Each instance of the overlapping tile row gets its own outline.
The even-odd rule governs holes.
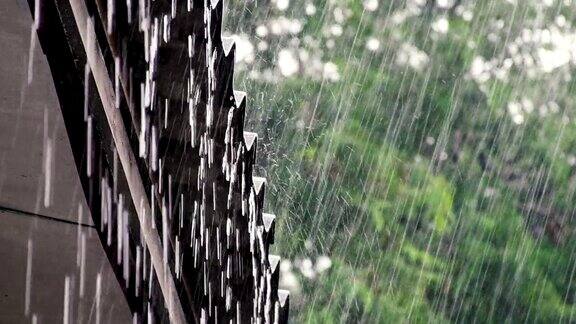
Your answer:
[[[92,16],[86,24],[93,24],[96,44],[101,47],[114,92],[115,105],[121,110],[125,126],[130,136],[132,149],[139,158],[138,167],[146,188],[151,210],[150,220],[160,235],[163,262],[169,265],[170,274],[155,274],[172,276],[188,321],[210,322],[263,323],[287,322],[289,292],[278,289],[280,258],[269,253],[274,234],[275,216],[264,212],[265,179],[253,176],[253,166],[256,161],[258,137],[255,133],[245,132],[243,127],[246,109],[246,93],[233,90],[233,76],[235,45],[232,40],[221,37],[223,1],[169,0],[86,0],[86,5]],[[117,161],[108,159],[112,172],[90,175],[101,179],[101,217],[98,225],[108,246],[115,246],[116,263],[122,267],[123,280],[130,294],[138,294],[135,312],[140,312],[139,321],[162,318],[149,313],[156,311],[146,299],[157,298],[161,290],[145,295],[140,291],[147,276],[155,280],[144,240],[129,238],[138,235],[137,224],[124,204],[127,199],[115,190]]]

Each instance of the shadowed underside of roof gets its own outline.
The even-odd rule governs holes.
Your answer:
[[[268,254],[273,242],[275,215],[264,213],[265,179],[253,176],[253,166],[256,160],[257,134],[243,131],[247,94],[233,90],[234,42],[221,37],[222,1],[71,0],[37,1],[29,0],[40,42],[49,62],[82,185],[101,242],[137,321],[188,322],[286,322],[288,314],[288,292],[279,290],[279,257]]]

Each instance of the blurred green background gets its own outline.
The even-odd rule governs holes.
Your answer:
[[[268,178],[267,209],[279,216],[275,253],[282,256],[282,285],[291,291],[291,320],[312,323],[361,322],[574,322],[576,255],[574,251],[576,168],[575,82],[572,77],[576,62],[575,4],[568,0],[401,0],[329,0],[228,1],[225,28],[237,41],[235,88],[249,92],[248,129],[259,133],[259,174]]]

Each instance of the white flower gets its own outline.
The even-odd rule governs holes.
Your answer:
[[[258,43],[257,47],[259,51],[264,51],[268,49],[268,47],[269,47],[267,42],[263,41],[262,41]]]
[[[264,25],[259,25],[256,29],[256,35],[259,37],[264,37],[268,35],[268,28]]]
[[[405,10],[407,14],[415,16],[420,15],[422,11],[422,9],[426,4],[426,0],[407,0],[406,3],[406,8]]]
[[[397,63],[400,65],[407,65],[418,71],[422,70],[429,62],[429,58],[427,54],[414,46],[407,43],[403,43],[400,48],[397,55]]]
[[[551,113],[558,113],[560,110],[560,108],[558,104],[554,101],[550,101],[548,104],[548,107]]]
[[[291,50],[286,49],[282,49],[278,54],[278,65],[280,72],[283,76],[288,77],[293,75],[298,72],[299,68],[299,63],[294,54]]]
[[[521,101],[523,110],[527,113],[530,114],[534,109],[534,107],[532,101],[526,98],[523,98]]]
[[[523,123],[524,122],[524,118],[523,115],[519,115],[521,114],[512,116],[512,119],[515,124],[519,125]]]
[[[508,111],[511,117],[513,122],[518,125],[522,124],[524,122],[524,118],[521,104],[517,102],[510,102],[508,105]]]
[[[567,159],[568,164],[571,166],[575,166],[576,164],[576,156],[572,155],[569,155]]]
[[[300,289],[300,285],[298,280],[292,271],[284,273],[280,276],[280,286],[289,290],[294,293],[298,293]]]
[[[327,256],[322,255],[317,258],[315,268],[318,273],[321,273],[327,270],[331,267],[332,263],[331,259]]]
[[[292,264],[290,260],[281,260],[280,264],[280,268],[281,272],[285,272],[293,270],[292,269]]]
[[[270,32],[275,35],[294,34],[298,34],[302,29],[302,24],[299,20],[295,19],[289,19],[283,16],[279,17],[280,18],[270,20],[269,25]]]
[[[339,75],[337,66],[333,63],[331,62],[327,62],[324,64],[323,71],[323,77],[328,80],[334,82],[339,81],[340,79],[340,75]]]
[[[472,79],[479,83],[484,83],[490,79],[490,64],[484,60],[482,56],[476,56],[473,60],[469,73]]]
[[[448,20],[444,17],[441,17],[432,24],[432,29],[436,32],[441,34],[445,34],[448,32],[449,28],[449,24]]]
[[[539,48],[537,52],[537,57],[539,61],[541,68],[543,72],[548,73],[560,67],[569,63],[571,58],[570,56],[570,52],[560,49],[553,49],[551,50],[543,48]]]
[[[378,0],[364,0],[363,5],[365,10],[368,11],[375,11],[378,7]]]
[[[406,11],[398,11],[392,15],[390,19],[394,25],[398,25],[403,23],[408,17],[408,15]]]
[[[332,39],[328,39],[326,42],[326,46],[329,50],[330,49],[334,48],[335,44],[334,40]]]
[[[343,23],[345,19],[344,13],[342,9],[340,7],[336,7],[334,10],[333,15],[334,13],[334,18],[337,23]]]
[[[316,272],[314,271],[312,262],[309,258],[305,258],[307,259],[302,260],[299,265],[299,269],[303,276],[307,278],[312,279],[316,277]]]
[[[377,51],[379,49],[380,45],[380,43],[378,39],[374,38],[369,38],[366,44],[367,49],[373,52]]]
[[[555,23],[561,28],[566,26],[566,18],[562,15],[560,15],[555,18]]]
[[[439,160],[441,161],[445,161],[448,157],[448,154],[444,151],[442,151],[439,156]]]
[[[300,284],[297,278],[292,271],[292,263],[288,260],[282,260],[280,264],[280,278],[279,287],[290,290],[293,293],[299,293],[300,289]]]
[[[315,14],[316,12],[316,8],[312,3],[308,3],[305,8],[305,11],[308,16],[311,16]]]
[[[424,6],[426,4],[426,0],[408,0],[407,2],[407,6]]]
[[[276,0],[276,4],[277,8],[281,11],[283,11],[287,9],[289,5],[289,0]]]
[[[310,57],[309,52],[305,49],[300,49],[298,53],[299,57],[302,62],[304,62],[308,61]]]
[[[452,1],[446,0],[437,0],[436,5],[440,8],[447,9],[451,7],[452,5]]]
[[[342,35],[343,31],[342,26],[337,24],[335,24],[331,26],[330,29],[331,34],[337,37]]]
[[[250,41],[248,40],[248,36],[244,34],[238,35],[235,34],[231,36],[233,38],[236,45],[235,62],[239,62],[252,63],[254,60],[254,47]]]

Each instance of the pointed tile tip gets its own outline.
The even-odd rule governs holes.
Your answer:
[[[264,228],[266,232],[269,232],[274,222],[276,217],[274,214],[264,213],[262,214],[263,218]]]
[[[280,262],[281,258],[280,256],[270,254],[268,257],[268,259],[270,266],[271,272],[274,273]]]
[[[234,99],[236,103],[237,108],[238,107],[243,104],[246,99],[247,95],[247,93],[243,91],[240,91],[234,90]]]
[[[290,293],[288,290],[280,289],[278,289],[278,298],[281,306],[285,306],[287,300],[288,300]]]
[[[210,1],[211,9],[215,9],[220,2],[220,0],[212,0]]]
[[[246,148],[249,152],[251,150],[258,137],[258,134],[253,132],[244,132],[243,134],[244,138],[245,146],[246,144]]]
[[[257,194],[259,194],[263,187],[266,182],[266,179],[262,177],[255,177],[254,175],[253,180],[254,188]]]
[[[234,52],[235,48],[235,41],[233,37],[222,37],[222,43],[223,51],[225,56],[229,56],[229,54]]]

